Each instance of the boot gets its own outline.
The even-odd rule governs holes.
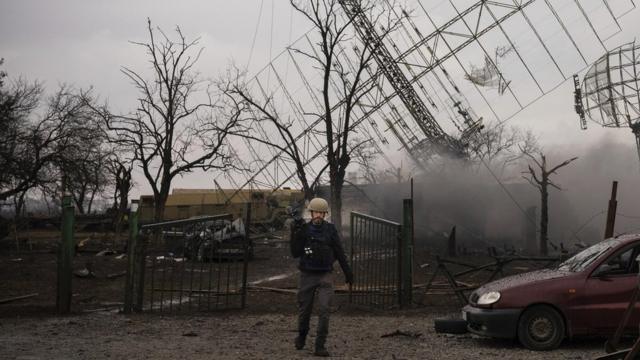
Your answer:
[[[298,350],[300,350],[304,348],[306,340],[306,333],[302,333],[302,331],[295,339],[295,348]]]
[[[325,347],[325,338],[319,337],[316,339],[314,355],[320,357],[330,357],[330,353],[328,351]]]

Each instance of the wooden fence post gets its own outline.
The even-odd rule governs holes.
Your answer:
[[[618,182],[613,180],[612,187],[611,197],[608,204],[607,220],[605,232],[604,237],[605,239],[613,237],[616,216],[617,206],[617,188]]]

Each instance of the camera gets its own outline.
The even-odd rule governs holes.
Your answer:
[[[294,221],[294,226],[298,227],[304,224],[304,220],[302,216],[302,212],[300,208],[300,206],[288,206],[286,210],[288,216],[291,217]]]

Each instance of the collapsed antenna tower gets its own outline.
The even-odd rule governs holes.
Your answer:
[[[362,87],[375,87],[374,91],[362,98],[350,127],[372,143],[384,155],[403,149],[416,162],[423,162],[425,149],[465,154],[464,146],[484,124],[504,122],[569,79],[571,75],[584,69],[609,49],[604,42],[622,30],[618,19],[636,8],[632,0],[615,1],[595,0],[587,3],[576,0],[504,0],[488,1],[448,0],[435,2],[424,0],[409,0],[407,8],[394,13],[402,20],[394,35],[381,40],[375,66],[368,69],[369,78],[362,83]],[[296,143],[303,152],[304,164],[313,177],[326,165],[323,156],[327,146],[322,135],[322,117],[307,115],[322,113],[322,102],[314,85],[319,79],[317,71],[300,53],[313,53],[315,42],[313,32],[305,34],[274,59],[247,83],[250,88],[265,99],[278,115],[290,120]],[[294,164],[277,149],[243,140],[231,145],[242,168],[251,168],[250,172],[222,174],[233,187],[239,189],[255,187],[276,189],[284,186],[299,187]],[[350,68],[364,41],[380,41],[370,20],[356,12],[359,0],[338,0],[344,10],[344,16],[355,16],[353,44],[346,44],[337,61],[344,68]],[[273,132],[257,121],[254,127],[257,136],[267,138]],[[385,155],[381,158],[393,167],[393,162]],[[389,5],[390,0],[380,1],[380,6]]]
[[[635,136],[639,159],[640,159],[640,46],[634,42],[623,45],[608,52],[597,60],[587,71],[580,86],[577,75],[575,77],[576,112],[580,115],[582,129],[586,129],[586,117],[605,127],[629,127]]]
[[[354,25],[363,42],[370,43],[375,50],[374,57],[379,67],[408,111],[411,115],[430,144],[422,142],[413,147],[407,149],[417,162],[423,162],[420,155],[434,152],[423,148],[431,144],[437,152],[449,152],[461,157],[466,157],[465,144],[445,133],[431,112],[415,90],[382,40],[378,35],[374,26],[360,7],[361,0],[338,0],[349,17],[354,19]]]

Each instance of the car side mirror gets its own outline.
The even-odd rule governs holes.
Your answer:
[[[612,265],[608,264],[604,263],[606,264],[603,264],[595,270],[592,276],[600,278],[602,280],[608,280],[610,281],[607,277],[612,271],[614,267]]]

